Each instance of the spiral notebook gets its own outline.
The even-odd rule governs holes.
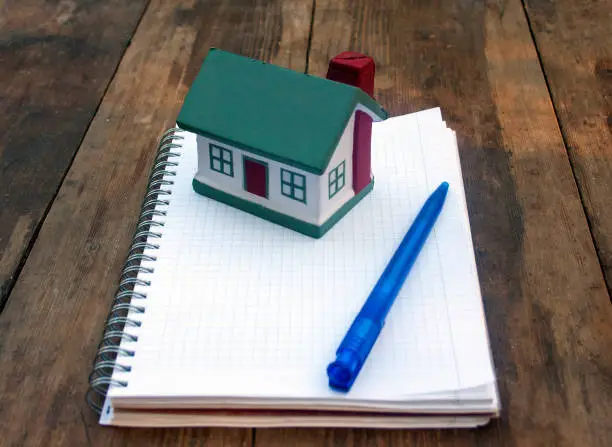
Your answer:
[[[90,378],[89,403],[100,412],[100,424],[127,426],[348,426],[371,427],[472,427],[482,425],[499,414],[499,401],[475,261],[455,135],[437,108],[373,123],[372,164],[375,188],[322,238],[316,240],[194,193],[191,183],[198,164],[194,134],[172,130],[163,136],[139,224]],[[336,393],[328,387],[325,369],[349,325],[430,192],[443,180],[451,184],[444,209],[392,308],[380,337],[349,394]]]

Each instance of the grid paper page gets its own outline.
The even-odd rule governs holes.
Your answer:
[[[109,397],[205,398],[246,402],[250,399],[270,399],[279,402],[307,401],[352,403],[381,401],[400,403],[416,396],[460,397],[457,391],[492,384],[494,377],[474,258],[455,136],[442,120],[439,109],[393,118],[373,125],[372,160],[375,189],[321,239],[316,240],[196,194],[190,185],[198,163],[194,135],[186,133],[159,250],[155,250],[154,274],[140,276],[152,284],[141,290],[148,295],[142,326],[125,330],[138,335],[138,342],[125,344],[137,354],[130,359],[131,373],[115,372],[114,377],[129,382],[126,388],[112,388]],[[334,393],[327,385],[326,365],[335,358],[335,349],[427,197],[444,180],[450,184],[446,203],[434,228],[390,312],[385,327],[349,394]]]

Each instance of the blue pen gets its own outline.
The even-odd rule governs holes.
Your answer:
[[[391,259],[345,336],[336,352],[336,360],[327,366],[327,372],[329,379],[329,386],[333,389],[344,392],[349,391],[352,386],[381,331],[388,313],[407,276],[432,228],[443,206],[449,186],[448,182],[443,182],[429,197]]]

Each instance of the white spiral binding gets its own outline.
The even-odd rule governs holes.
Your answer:
[[[173,141],[184,139],[178,134],[182,129],[172,127],[163,134],[149,179],[147,190],[141,206],[141,212],[129,252],[119,282],[119,286],[113,301],[104,329],[103,336],[93,363],[93,369],[89,377],[89,388],[86,394],[86,401],[97,414],[101,412],[108,389],[113,386],[123,387],[127,386],[127,381],[113,377],[114,373],[128,373],[131,369],[129,358],[134,356],[135,352],[129,348],[130,343],[136,342],[138,337],[134,332],[142,323],[136,316],[145,312],[145,307],[141,304],[147,297],[145,292],[133,290],[137,285],[139,289],[149,286],[149,282],[140,278],[141,274],[149,274],[153,272],[152,267],[140,265],[144,262],[153,263],[156,258],[149,253],[160,247],[152,241],[161,238],[161,228],[165,225],[160,219],[167,215],[163,208],[169,205],[167,198],[171,193],[171,186],[175,183],[167,178],[177,174],[169,168],[179,165],[173,159],[181,154],[172,150],[181,147]]]

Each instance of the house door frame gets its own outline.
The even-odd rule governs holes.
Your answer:
[[[269,184],[268,163],[258,159],[243,155],[243,189],[253,195],[267,199],[269,196]],[[253,190],[253,184],[249,185],[248,178],[252,181],[259,182],[263,180],[265,187],[265,196]],[[261,179],[262,174],[253,170],[253,165],[257,165],[263,167],[263,174],[265,178]],[[252,168],[248,169],[249,165]],[[251,190],[248,189],[250,185]]]

